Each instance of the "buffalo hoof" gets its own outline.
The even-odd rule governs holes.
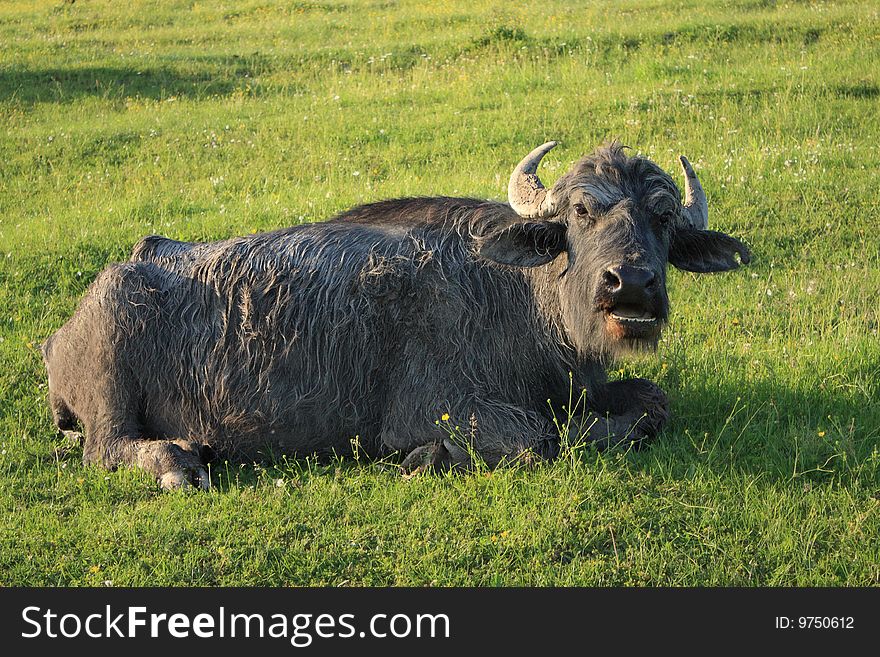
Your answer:
[[[70,430],[60,430],[58,434],[62,441],[53,449],[59,458],[67,456],[82,447],[85,441],[84,436],[81,432]]]
[[[173,490],[190,487],[201,490],[208,490],[210,486],[210,479],[202,458],[203,446],[195,442],[183,440],[167,441],[146,441],[137,449],[137,465],[155,476],[163,490]]]
[[[60,433],[63,437],[66,442],[72,445],[82,446],[84,442],[85,438],[83,433],[73,430],[60,430]]]
[[[470,459],[465,451],[445,441],[421,446],[410,452],[406,457],[400,467],[404,476],[411,477],[431,470],[440,471],[446,471],[456,467],[470,467]]]
[[[627,414],[616,416],[601,416],[594,414],[590,414],[581,420],[579,426],[571,425],[570,434],[575,443],[584,442],[589,442],[601,449],[612,447],[630,447],[636,450],[654,437],[655,433],[646,421],[646,415]]]

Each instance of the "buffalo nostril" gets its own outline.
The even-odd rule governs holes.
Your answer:
[[[621,281],[618,275],[616,274],[615,269],[608,269],[603,274],[603,282],[610,290],[614,291],[620,288],[621,284]]]

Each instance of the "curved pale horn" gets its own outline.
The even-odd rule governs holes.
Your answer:
[[[522,217],[528,219],[549,217],[555,213],[555,206],[551,192],[544,187],[536,173],[537,168],[542,158],[559,143],[552,140],[533,150],[516,166],[511,175],[508,187],[508,199],[509,203],[516,213]]]
[[[689,225],[694,228],[704,230],[708,228],[708,207],[705,193],[692,166],[686,157],[682,155],[680,161],[685,177],[685,192],[684,211],[685,217]]]

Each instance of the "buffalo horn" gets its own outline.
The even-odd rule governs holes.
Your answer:
[[[519,216],[528,219],[545,218],[553,215],[556,210],[551,191],[545,188],[536,173],[537,168],[542,158],[559,143],[551,140],[533,150],[516,166],[511,175],[508,187],[508,200],[510,205]]]
[[[683,207],[686,223],[693,228],[704,230],[708,228],[708,208],[705,193],[692,166],[686,157],[682,155],[679,160],[685,175],[685,199]]]

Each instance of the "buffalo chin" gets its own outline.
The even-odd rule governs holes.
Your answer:
[[[606,343],[616,352],[656,351],[663,325],[663,321],[658,317],[638,316],[628,317],[618,315],[612,311],[605,310],[603,314],[604,330],[607,338]]]

